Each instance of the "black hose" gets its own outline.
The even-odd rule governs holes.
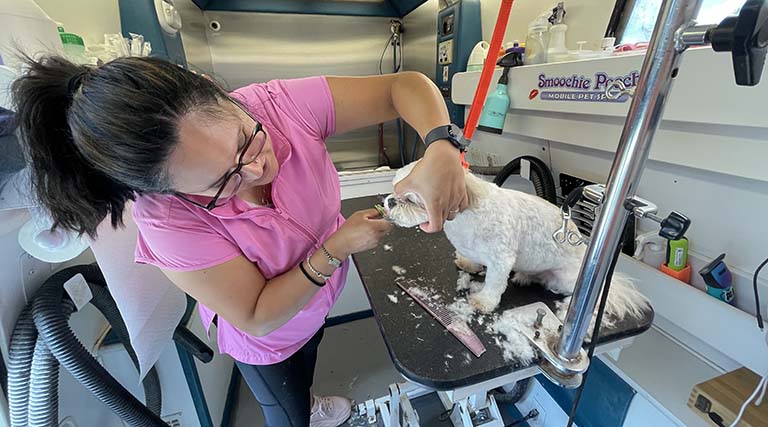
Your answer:
[[[507,392],[502,388],[495,389],[490,392],[493,395],[496,402],[501,403],[514,404],[521,400],[530,386],[531,378],[526,378],[517,381],[511,390]]]
[[[29,387],[29,401],[27,411],[28,427],[48,427],[58,425],[58,411],[59,401],[58,397],[59,363],[45,343],[43,337],[38,336],[31,368]],[[67,300],[68,306],[61,308],[69,314],[74,311],[74,305]]]
[[[137,370],[140,370],[138,358],[133,348],[130,344],[130,338],[124,322],[116,304],[110,293],[102,276],[102,280],[96,281],[88,282],[93,296],[91,302],[104,316],[111,326],[112,330],[123,345]],[[155,414],[159,415],[161,411],[162,395],[158,373],[153,365],[141,383],[144,389],[146,407]],[[100,271],[96,269],[97,273],[101,275]]]
[[[61,313],[63,293],[62,285],[72,274],[69,268],[52,276],[41,288],[33,301],[33,317],[36,327],[50,349],[59,361],[80,383],[126,422],[133,426],[166,426],[160,417],[150,411],[107,372],[90,354],[77,339],[68,324],[69,313]],[[84,269],[83,275],[89,283],[103,278],[97,273],[97,269]]]
[[[55,389],[59,384],[55,375],[47,375],[54,380],[43,381],[44,372],[58,372],[56,359],[83,385],[126,422],[133,426],[167,426],[159,416],[161,396],[157,371],[151,370],[143,382],[149,408],[145,406],[126,390],[96,361],[77,339],[69,327],[68,320],[74,309],[74,304],[63,294],[63,283],[77,273],[83,274],[94,295],[92,302],[110,320],[117,335],[124,343],[131,358],[137,363],[135,354],[128,341],[127,331],[114,302],[106,289],[104,278],[96,266],[77,266],[60,271],[46,281],[18,319],[12,338],[9,365],[9,400],[12,426],[55,425],[58,410]],[[35,347],[34,340],[39,331],[39,345]],[[56,360],[52,360],[47,352],[53,355]]]
[[[513,175],[519,175],[521,170],[521,161],[524,159],[530,162],[531,168],[531,173],[530,180],[533,184],[537,195],[555,205],[557,195],[554,180],[550,171],[544,162],[537,158],[532,156],[521,156],[508,163],[495,177],[493,183],[501,187],[508,178]]]
[[[33,321],[31,308],[28,304],[23,310],[17,320],[10,340],[8,363],[8,399],[11,427],[27,425],[27,411],[29,399],[29,383],[35,346],[38,334]]]

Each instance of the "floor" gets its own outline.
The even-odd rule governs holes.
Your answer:
[[[367,318],[327,328],[319,349],[315,377],[314,391],[321,395],[342,395],[359,402],[384,396],[387,392],[390,384],[404,381],[393,365],[374,319]],[[264,421],[258,404],[245,383],[241,380],[238,403],[234,415],[234,427],[264,427]],[[451,426],[450,422],[441,418],[444,411],[436,395],[432,394],[414,400],[413,404],[418,408],[422,425],[436,427]],[[501,405],[505,424],[512,421],[511,414],[521,415],[506,405]],[[349,426],[361,424],[350,421]],[[527,426],[526,422],[519,426]]]
[[[389,384],[403,380],[392,364],[374,319],[368,318],[328,328],[319,349],[314,391],[321,395],[342,395],[360,402],[368,399],[380,397],[386,394]],[[260,427],[264,426],[260,408],[245,383],[241,381],[238,407],[235,413],[235,427]]]

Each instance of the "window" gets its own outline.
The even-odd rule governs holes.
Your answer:
[[[624,2],[617,2],[617,7],[624,9],[616,16],[621,16],[615,29],[609,28],[608,32],[617,34],[617,43],[623,44],[628,43],[646,42],[650,40],[658,15],[663,0],[629,0]],[[716,24],[726,17],[737,14],[745,0],[703,0],[699,13],[696,19],[698,24]]]

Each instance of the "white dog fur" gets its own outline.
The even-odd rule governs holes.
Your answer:
[[[467,172],[465,181],[469,202],[468,208],[446,223],[444,229],[447,237],[456,249],[456,264],[461,269],[470,272],[479,272],[486,268],[485,282],[481,289],[469,296],[470,305],[486,313],[494,311],[507,287],[510,274],[514,270],[513,284],[524,285],[534,282],[543,284],[551,292],[571,296],[585,252],[586,245],[573,246],[567,243],[559,244],[552,237],[552,233],[562,225],[560,209],[542,198],[522,192],[498,187]],[[647,299],[635,289],[628,277],[615,273],[613,278],[606,309],[605,325],[609,325],[628,316],[640,317],[648,305]],[[393,193],[384,200],[386,215],[398,226],[413,227],[427,221],[427,214],[419,194],[410,193],[398,198]],[[394,181],[394,185],[407,176],[416,163],[412,163],[397,171]],[[568,225],[575,233],[579,232],[574,223]],[[565,314],[561,307],[558,317]]]

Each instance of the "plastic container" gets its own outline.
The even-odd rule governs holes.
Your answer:
[[[0,0],[0,54],[4,59],[5,65],[15,69],[21,65],[13,53],[16,46],[20,48],[25,52],[34,55],[43,52],[62,53],[63,49],[61,40],[58,33],[56,24],[33,0]]]
[[[583,60],[599,58],[610,56],[614,53],[612,51],[598,50],[590,50],[582,48],[588,42],[584,41],[580,41],[576,43],[579,45],[579,50],[575,51],[570,51],[569,58],[571,60]]]
[[[467,66],[467,71],[481,71],[490,46],[488,42],[484,41],[479,41],[472,50],[470,54]]]
[[[540,16],[529,25],[525,43],[525,65],[542,64],[547,62],[547,52],[549,44],[549,24],[546,16]]]
[[[601,50],[604,51],[610,52],[612,53],[614,51],[615,47],[616,38],[614,37],[606,37],[602,39],[601,46]]]
[[[659,235],[657,231],[652,231],[639,235],[636,239],[636,250],[633,257],[659,270],[665,262],[666,254],[666,248],[667,240]]]

